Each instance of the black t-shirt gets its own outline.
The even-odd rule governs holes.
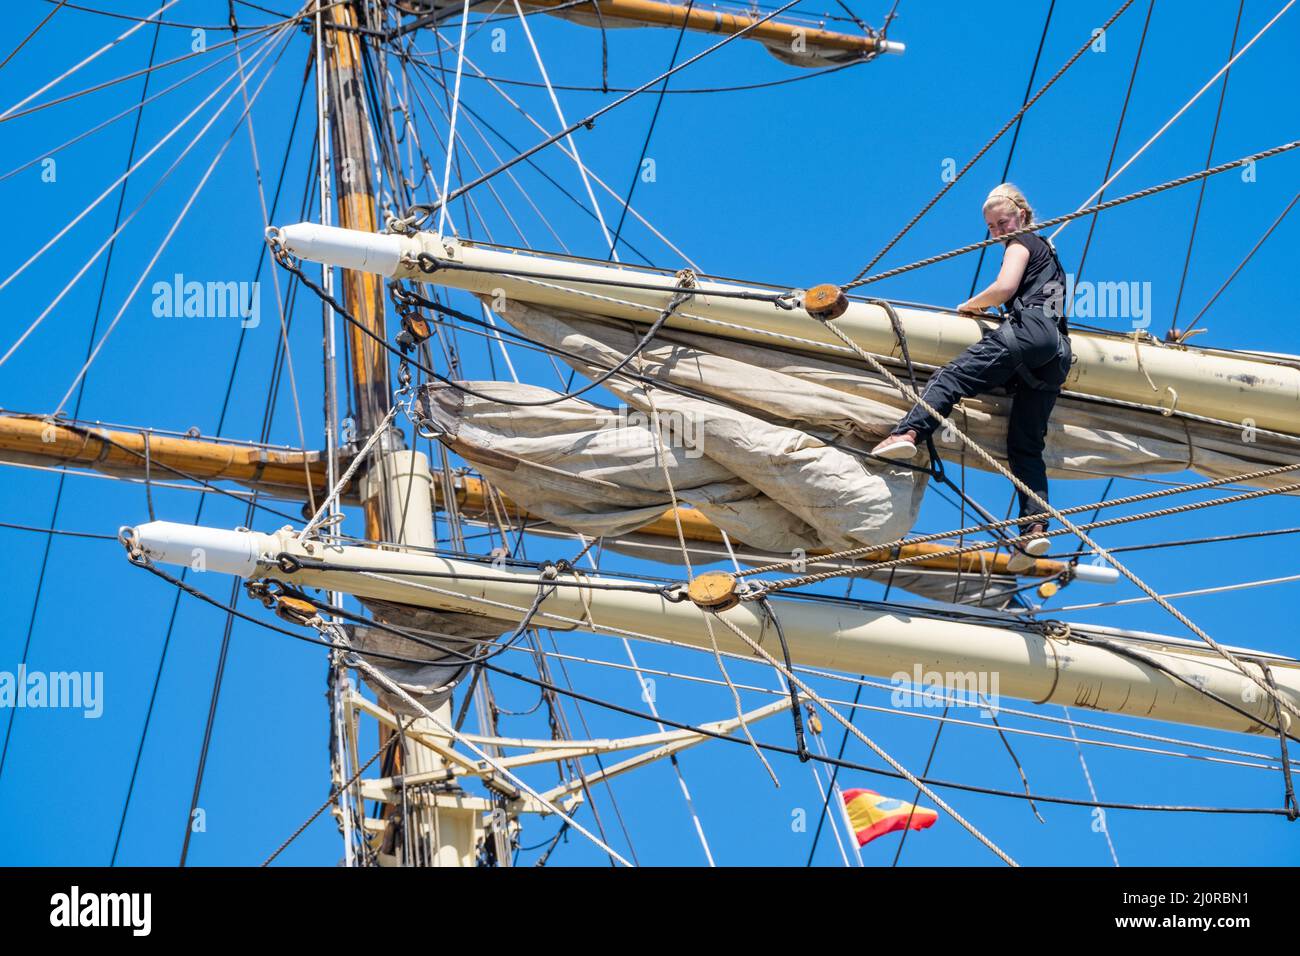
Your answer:
[[[1034,233],[1026,233],[1012,238],[1007,242],[1021,244],[1029,252],[1029,259],[1019,285],[1009,305],[1019,299],[1022,307],[1042,307],[1052,298],[1056,306],[1055,311],[1048,311],[1052,318],[1063,318],[1063,312],[1061,307],[1065,286],[1065,276],[1048,242]]]

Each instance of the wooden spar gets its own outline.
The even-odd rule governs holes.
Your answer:
[[[203,480],[226,480],[275,493],[300,493],[305,499],[308,470],[318,499],[325,489],[324,462],[321,452],[255,447],[200,438],[150,436],[149,449],[153,480],[166,481],[178,477],[168,467]],[[80,466],[115,475],[140,478],[145,476],[145,440],[143,431],[103,428],[77,429],[36,418],[0,414],[0,461]],[[470,517],[489,520],[501,513],[536,525],[546,519],[531,513],[474,476],[454,476],[455,509]],[[669,508],[661,515],[635,532],[676,541],[678,520],[688,542],[721,543],[722,533],[697,509],[685,507],[676,510]],[[915,563],[919,568],[1005,575],[1008,556],[1004,552],[978,551],[955,557],[926,558]],[[951,547],[940,542],[901,546],[896,555],[886,548],[858,558],[863,564],[944,551]],[[1021,577],[1053,577],[1067,570],[1065,563],[1041,558]],[[448,507],[443,482],[432,482],[433,503],[442,510]],[[354,504],[358,502],[356,488],[348,488],[343,497]],[[810,551],[808,556],[813,559],[828,552]]]
[[[370,232],[378,229],[371,164],[371,135],[365,109],[365,79],[357,27],[359,19],[352,4],[340,4],[329,7],[328,20],[339,29],[326,29],[326,71],[329,90],[329,126],[338,221],[342,227]],[[363,443],[377,428],[391,405],[387,353],[360,329],[349,323],[345,329],[349,339],[351,362],[350,372],[357,440]],[[343,300],[352,315],[370,331],[386,340],[383,280],[373,274],[346,268],[343,272]],[[391,539],[382,493],[364,500],[366,538],[373,540]]]
[[[179,477],[168,468],[202,480],[229,480],[274,493],[301,492],[305,497],[308,473],[318,496],[325,489],[325,463],[319,452],[268,448],[205,439],[149,434],[147,452],[145,430],[72,427],[39,418],[0,414],[0,460],[26,463],[80,466],[114,475],[144,478],[148,453],[152,480],[169,482]]]
[[[575,258],[519,252],[425,233],[411,235],[363,235],[306,223],[281,228],[280,236],[289,252],[312,261],[357,261],[385,276],[423,281],[513,301],[651,324],[675,294],[678,280],[672,274]],[[1300,436],[1300,360],[1161,343],[1149,337],[1077,331],[1070,333],[1075,360],[1065,386],[1068,391],[1104,400],[1113,399],[1163,411],[1193,414],[1247,428]],[[710,280],[697,283],[698,293],[670,317],[666,325],[722,339],[733,339],[858,362],[834,335],[797,303],[793,309],[779,309],[769,299],[781,289]],[[948,363],[995,324],[996,319],[952,314],[934,307],[896,307],[914,362],[936,366]],[[854,299],[834,323],[866,351],[898,359],[902,354],[887,311],[875,302]],[[416,259],[422,252],[445,264],[430,273],[423,272]],[[736,293],[751,293],[758,298],[739,298]]]
[[[599,13],[586,7],[568,8],[570,0],[521,0],[523,7],[554,11],[557,16],[585,25],[621,25],[684,28],[691,31],[714,34],[735,34],[750,26],[763,15],[744,12],[726,12],[713,7],[705,8],[646,0],[599,0]],[[818,20],[816,26],[793,19],[773,18],[752,29],[746,36],[773,48],[796,54],[801,52],[812,55],[846,57],[905,52],[904,44],[877,36],[847,33],[822,29]],[[460,3],[450,3],[398,28],[398,35],[460,12]]]
[[[754,24],[762,16],[720,11],[716,9],[642,0],[599,0],[599,11],[603,18],[651,26],[685,28],[692,31],[717,34],[735,34]],[[746,36],[771,46],[793,51],[804,49],[866,56],[884,52],[904,52],[902,44],[863,34],[846,34],[773,18],[753,28]],[[565,6],[569,0],[526,0],[524,6],[547,9]],[[577,7],[570,16],[581,14],[580,22],[596,22],[595,15]]]
[[[319,452],[268,449],[227,444],[211,440],[156,436],[149,441],[155,480],[168,480],[174,476],[165,470],[170,467],[196,478],[232,480],[246,486],[271,491],[306,491],[305,459],[318,493],[323,489],[323,460]],[[141,478],[146,474],[143,432],[95,427],[90,434],[34,418],[0,415],[0,460],[78,465],[113,474]],[[475,518],[490,518],[495,511],[534,523],[545,521],[472,476],[456,476],[454,483],[455,508]],[[688,541],[721,543],[722,533],[695,508],[668,509],[659,517],[638,529],[637,533],[676,539],[678,519]],[[982,551],[951,558],[928,559],[916,563],[918,567],[1006,575],[1006,554]],[[1064,563],[1042,559],[1021,576],[1051,577],[1065,570]],[[911,556],[948,550],[944,544],[903,545],[897,556]],[[433,483],[434,503],[441,509],[448,505],[442,483]],[[887,548],[860,558],[863,563],[888,560],[894,556]],[[344,498],[356,502],[355,489],[346,490]],[[827,551],[811,551],[809,557],[824,555]],[[500,500],[495,507],[489,497]]]
[[[1075,331],[1070,334],[1075,360],[1064,388],[1082,394],[1199,415],[1250,427],[1300,436],[1300,361],[1273,360],[1183,345],[1168,345],[1148,337]],[[444,268],[430,276],[404,258],[393,273],[398,278],[414,278],[527,303],[602,314],[649,325],[670,299],[677,281],[674,276],[626,267],[612,267],[553,257],[501,251],[466,242],[437,241],[430,233],[402,238],[401,253],[413,247],[467,268]],[[773,290],[722,282],[699,282],[701,293],[675,313],[667,325],[705,334],[843,357],[844,345],[803,309],[780,310],[769,302],[708,295],[709,291],[751,291],[770,296]],[[914,362],[942,366],[978,340],[995,319],[954,315],[934,308],[897,307]],[[868,352],[901,358],[898,341],[885,308],[868,301],[851,301],[835,324]],[[601,280],[658,286],[664,291],[600,285]],[[545,273],[555,278],[537,279],[511,276],[512,272]]]
[[[997,707],[998,696],[1263,735],[1278,717],[1271,697],[1243,693],[1247,678],[1202,642],[1074,624],[1049,633],[1015,616],[990,613],[953,615],[944,611],[799,600],[775,594],[771,601],[796,664],[875,676],[923,688],[931,684],[970,693],[978,676],[988,680],[979,690]],[[538,598],[538,574],[426,554],[345,546],[322,548],[297,540],[291,528],[271,535],[157,521],[130,529],[131,545],[160,563],[188,563],[196,546],[208,554],[208,570],[343,591],[360,597],[519,622]],[[674,600],[639,581],[564,573],[558,586],[541,600],[531,619],[540,627],[666,640],[709,651],[714,647],[748,656],[752,651],[723,628],[705,629],[701,605]],[[1257,659],[1267,659],[1278,692],[1290,705],[1300,705],[1300,661],[1261,651],[1231,648],[1254,677],[1263,674]],[[750,601],[719,612],[759,644],[777,646],[773,617]],[[1141,658],[1117,652],[1107,643],[1140,652]],[[1284,709],[1282,724],[1294,736],[1294,724]],[[284,555],[299,561],[296,570],[285,570]]]

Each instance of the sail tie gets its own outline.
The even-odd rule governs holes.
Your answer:
[[[1154,345],[1156,340],[1148,333],[1141,329],[1135,329],[1133,333],[1133,341],[1137,365],[1154,393],[1159,394],[1160,390],[1156,385],[1144,365],[1140,348],[1143,337]],[[1157,406],[1163,416],[1168,417],[1174,413],[1178,399],[1178,392],[1171,386],[1165,386],[1171,397],[1170,407]]]
[[[1275,697],[1273,703],[1278,726],[1280,750],[1285,792],[1284,797],[1284,807],[1288,812],[1287,817],[1289,821],[1293,822],[1300,817],[1300,804],[1298,804],[1294,788],[1288,750],[1284,716],[1281,711],[1277,697]],[[1275,692],[1277,687],[1271,670],[1267,662],[1261,658],[1254,661],[1259,665],[1268,684]]]
[[[151,443],[150,439],[151,433],[146,428],[142,433],[144,456],[144,477],[147,511],[150,521],[156,520],[152,491],[152,482],[151,478],[152,466]]]

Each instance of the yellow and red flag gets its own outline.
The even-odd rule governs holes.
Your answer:
[[[842,792],[843,801],[860,847],[886,833],[907,828],[921,830],[932,826],[937,820],[937,812],[892,798],[883,796],[871,790],[861,789],[849,789]]]

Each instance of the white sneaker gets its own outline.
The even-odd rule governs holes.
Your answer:
[[[1032,568],[1036,559],[1046,554],[1050,549],[1050,540],[1042,535],[1046,530],[1046,526],[1040,523],[1034,523],[1030,532],[1033,536],[1019,544],[1011,546],[1007,567],[1009,573],[1020,574]]]
[[[1045,537],[1035,537],[1023,543],[1023,550],[1028,554],[1036,558],[1047,554],[1050,549],[1050,540]]]
[[[907,432],[888,436],[874,447],[871,453],[873,456],[889,460],[905,461],[914,458],[918,450],[914,432]]]

